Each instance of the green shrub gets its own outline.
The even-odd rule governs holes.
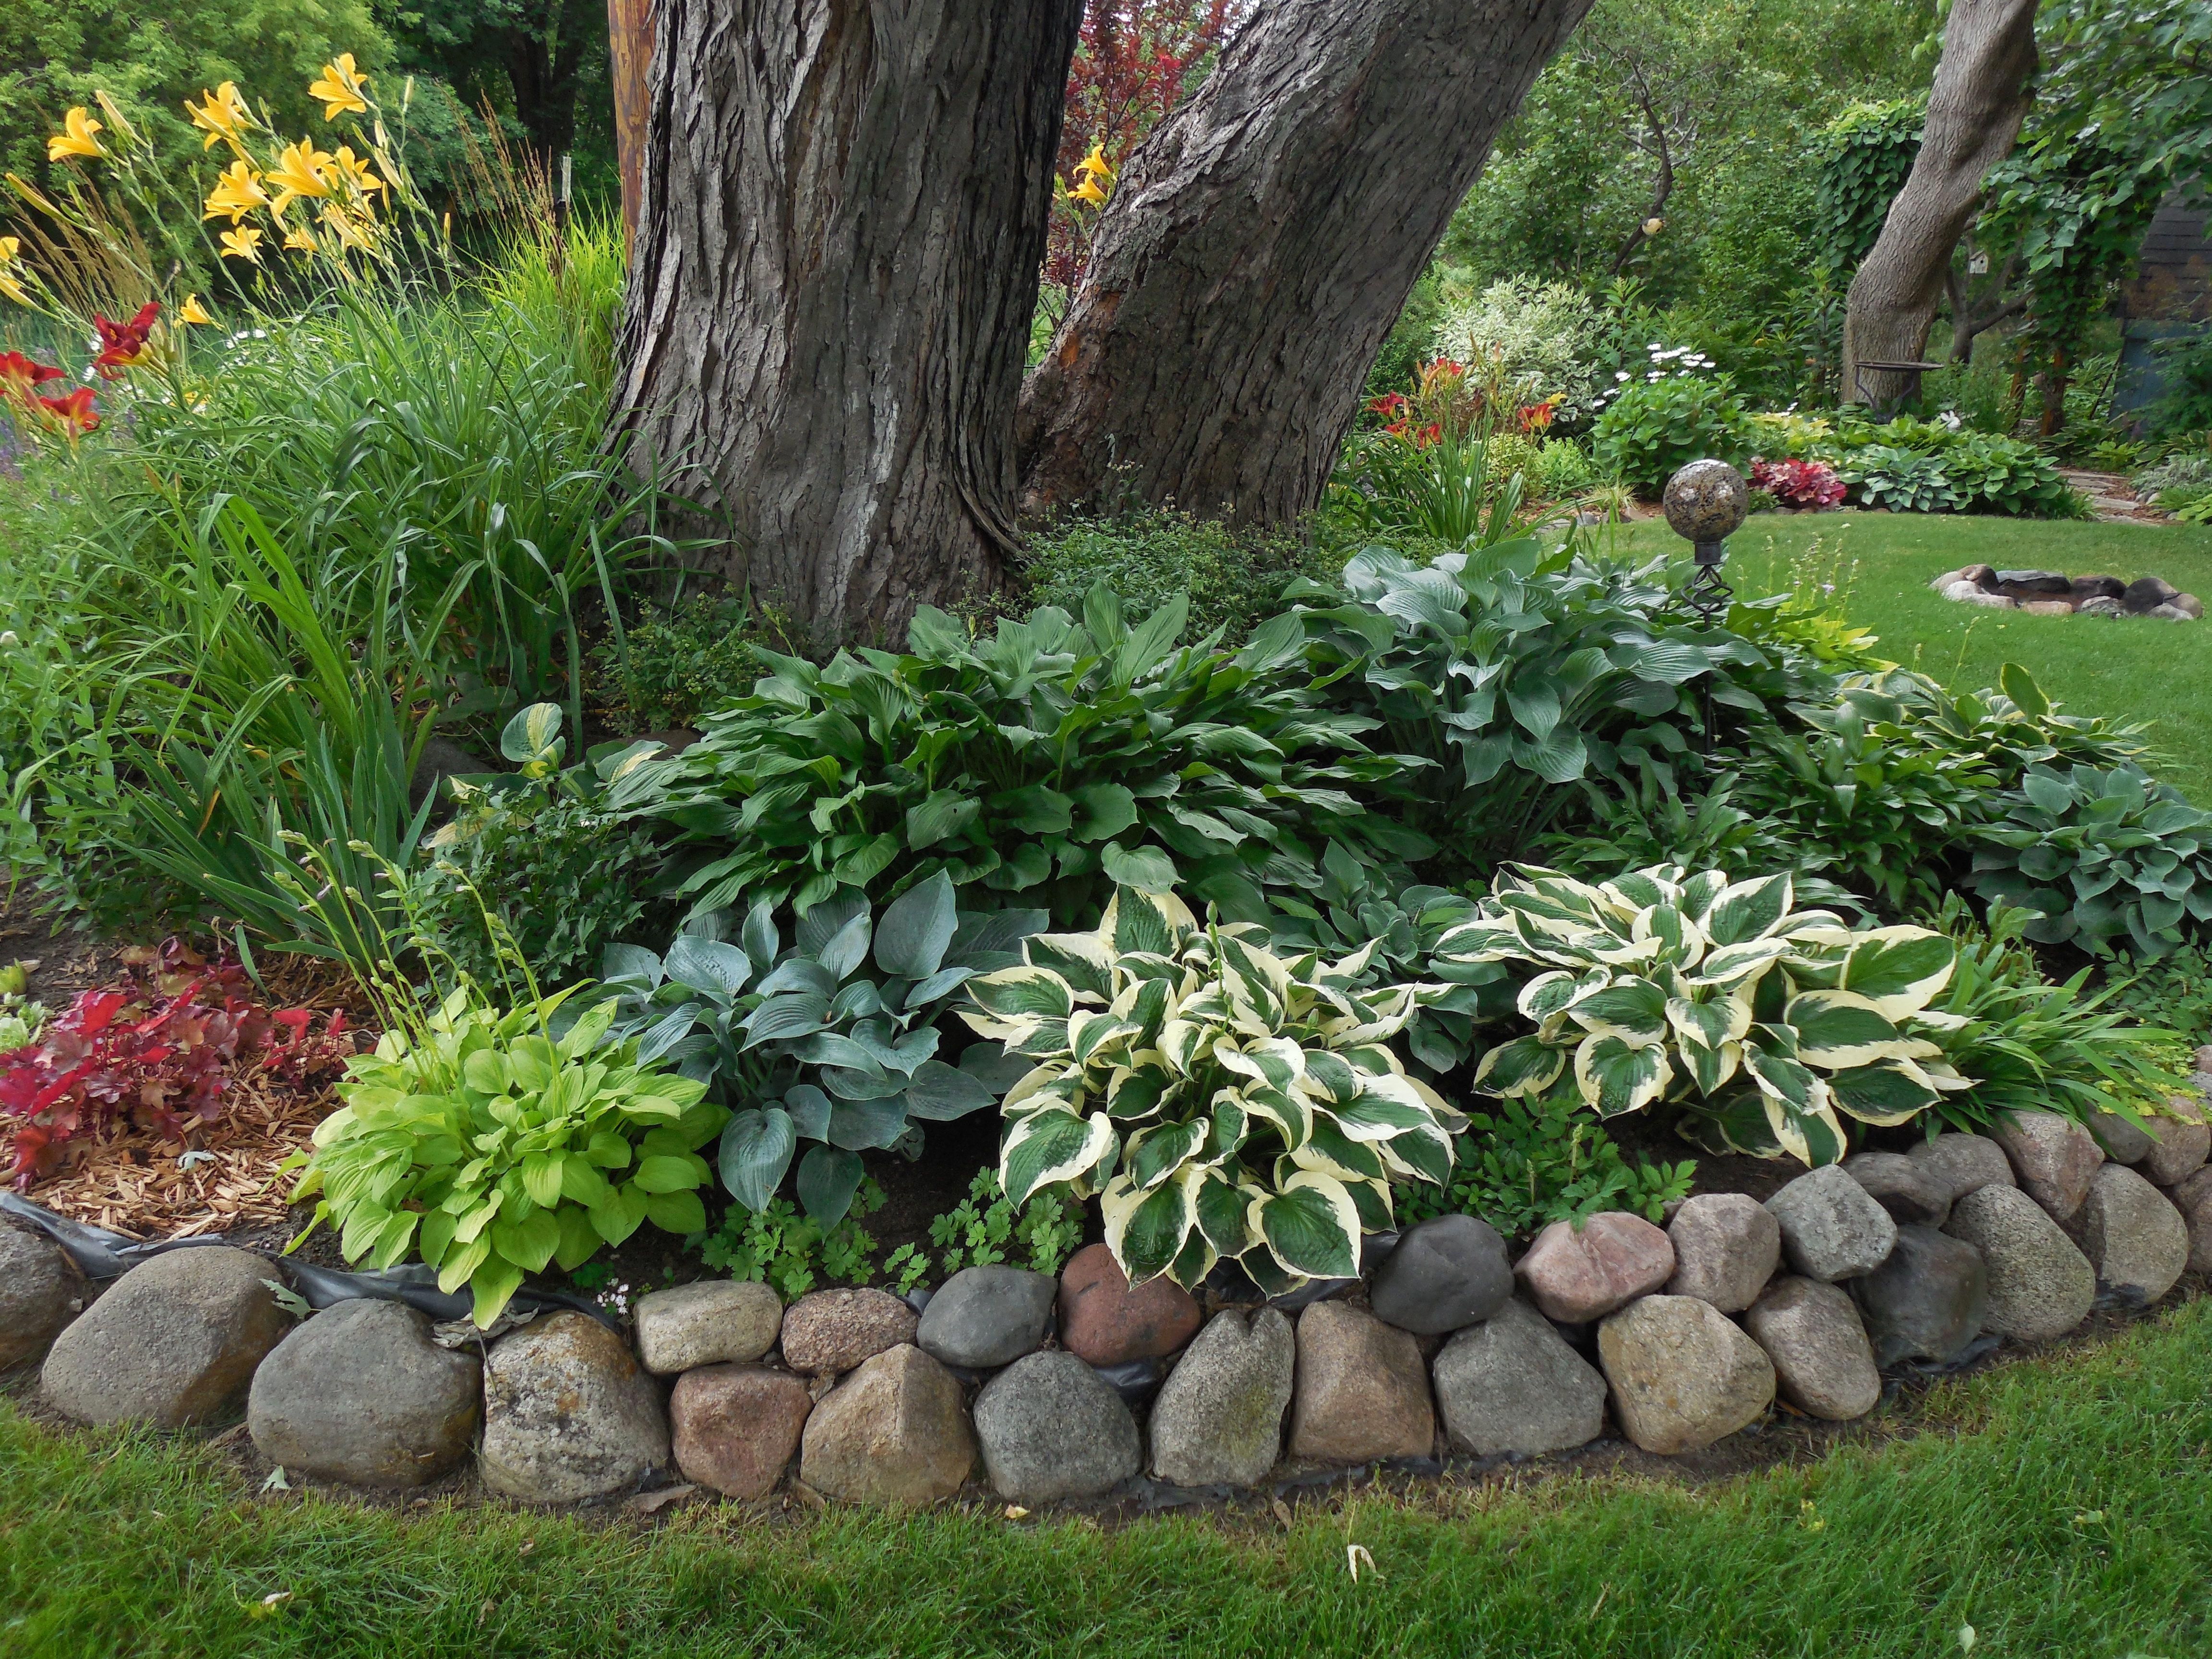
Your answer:
[[[595,646],[591,657],[592,688],[616,725],[629,734],[696,726],[704,712],[745,693],[757,678],[759,665],[749,647],[755,640],[773,637],[743,596],[696,594],[670,605],[648,605],[628,628]]]
[[[1529,475],[1530,489],[1540,499],[1557,501],[1577,496],[1599,481],[1599,474],[1584,449],[1578,443],[1565,438],[1547,438],[1542,441]]]
[[[1444,356],[1468,365],[1494,362],[1505,374],[1531,382],[1538,396],[1554,400],[1559,419],[1574,425],[1594,415],[1601,385],[1598,361],[1602,348],[1597,307],[1582,290],[1570,283],[1524,276],[1495,281],[1477,295],[1444,303],[1436,328],[1436,347]]]
[[[1321,526],[1331,538],[1357,545],[1374,538],[1419,538],[1454,549],[1520,534],[1531,526],[1522,512],[1522,501],[1534,494],[1523,472],[1540,460],[1540,452],[1526,437],[1459,438],[1448,434],[1425,444],[1387,432],[1356,439],[1349,459],[1332,480],[1324,498]]]
[[[1001,1265],[1018,1250],[1026,1270],[1054,1277],[1082,1237],[1081,1206],[1053,1187],[1036,1190],[1023,1205],[1012,1204],[1004,1195],[996,1170],[986,1165],[972,1179],[968,1195],[951,1210],[935,1216],[929,1227],[929,1241],[940,1253],[935,1261],[917,1245],[904,1245],[887,1257],[884,1266],[902,1295],[933,1275],[946,1278],[969,1267]]]
[[[1748,462],[1753,439],[1745,409],[1726,377],[1707,380],[1686,375],[1631,383],[1607,405],[1592,428],[1592,455],[1597,465],[1649,495],[1656,495],[1673,473],[1689,462],[1703,459],[1721,459],[1740,466]]]
[[[818,1273],[834,1282],[860,1284],[870,1278],[876,1242],[861,1223],[883,1206],[886,1198],[875,1182],[863,1178],[844,1217],[828,1227],[779,1197],[756,1212],[738,1205],[727,1208],[716,1228],[696,1238],[702,1263],[738,1280],[768,1283],[787,1303],[815,1289]]]
[[[1943,513],[1961,510],[1966,500],[1954,485],[1944,460],[1937,456],[1879,444],[1846,451],[1838,464],[1837,471],[1861,502],[1869,507],[1903,513]]]
[[[1665,1103],[1681,1111],[1685,1131],[1712,1150],[1787,1153],[1810,1165],[1839,1161],[1848,1146],[1841,1115],[1880,1126],[1905,1123],[1973,1081],[1936,1058],[1923,1012],[1952,976],[1957,950],[1946,936],[1916,926],[1852,930],[1827,911],[1796,911],[1787,873],[1731,884],[1723,872],[1660,866],[1592,885],[1533,866],[1499,877],[1477,918],[1439,942],[1439,963],[1504,963],[1536,969],[1519,990],[1518,1013],[1536,1030],[1491,1048],[1477,1066],[1473,1086],[1500,1098],[1576,1100],[1605,1118]]]
[[[1403,1029],[1424,989],[1410,984],[1362,988],[1363,961],[1326,962],[1310,951],[1288,961],[1269,951],[1265,930],[1244,923],[1201,927],[1177,898],[1121,887],[1096,933],[1034,937],[1024,942],[1025,964],[975,978],[963,1016],[979,1034],[1036,1065],[1006,1095],[999,1177],[1007,1199],[1018,1204],[1050,1182],[1099,1194],[1108,1245],[1133,1284],[1162,1274],[1192,1287],[1220,1260],[1237,1261],[1271,1294],[1310,1278],[1356,1275],[1361,1234],[1390,1225],[1395,1182],[1447,1182],[1463,1116],[1403,1069],[1386,1043]]]
[[[547,1024],[568,993],[500,1015],[462,992],[453,993],[432,1013],[384,1035],[374,1054],[349,1060],[339,1109],[318,1125],[293,1201],[317,1197],[315,1220],[337,1225],[344,1257],[389,1267],[413,1253],[438,1272],[441,1290],[472,1289],[477,1324],[488,1328],[528,1273],[555,1261],[572,1271],[606,1245],[621,1245],[646,1219],[678,1236],[703,1231],[707,1220],[697,1191],[713,1175],[696,1150],[720,1132],[728,1114],[704,1100],[704,1085],[640,1061],[636,1043],[606,1041],[615,1007],[611,999],[586,1012],[556,1041]]]
[[[1116,880],[1185,884],[1228,913],[1257,917],[1265,891],[1310,885],[1317,849],[1331,837],[1382,863],[1427,854],[1431,844],[1360,805],[1357,794],[1398,779],[1408,763],[1364,747],[1370,720],[1333,711],[1291,665],[1297,626],[1286,623],[1236,654],[1175,645],[1188,607],[1180,594],[1133,628],[1103,585],[1087,596],[1082,625],[1052,606],[977,639],[945,613],[924,608],[911,623],[909,653],[842,653],[826,667],[759,650],[769,672],[752,693],[707,717],[705,737],[678,757],[639,769],[613,790],[611,805],[657,817],[679,836],[680,888],[696,916],[766,902],[805,913],[844,888],[884,900],[943,871],[957,887],[1025,896],[1067,925],[1092,919]]]
[[[2030,444],[2004,436],[1964,433],[1942,454],[1942,471],[1963,502],[1962,510],[2022,517],[2080,520],[2089,515],[2086,498],[2061,478],[2056,462]]]
[[[1629,1163],[1601,1126],[1569,1102],[1504,1100],[1494,1115],[1473,1117],[1451,1186],[1440,1193],[1424,1187],[1409,1188],[1401,1203],[1401,1219],[1408,1224],[1452,1212],[1480,1216],[1508,1237],[1526,1237],[1557,1220],[1580,1222],[1602,1211],[1628,1211],[1659,1224],[1668,1204],[1689,1195],[1694,1177],[1695,1161]]]
[[[1037,536],[1031,544],[1022,571],[1033,604],[1079,613],[1092,587],[1103,583],[1120,598],[1127,621],[1142,623],[1176,594],[1188,595],[1191,629],[1202,636],[1221,629],[1224,644],[1240,647],[1259,624],[1282,610],[1284,586],[1300,575],[1326,580],[1338,562],[1286,534],[1232,531],[1228,525],[1176,512],[1148,511],[1115,520],[1071,522]]]

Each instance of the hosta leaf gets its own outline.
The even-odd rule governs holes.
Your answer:
[[[1804,1109],[1784,1097],[1771,1092],[1762,1093],[1770,1128],[1781,1149],[1812,1168],[1840,1161],[1846,1148],[1846,1138],[1828,1105],[1824,1090],[1813,1109]]]
[[[1735,1075],[1742,1060],[1743,1050],[1741,1043],[1729,1040],[1711,1047],[1686,1039],[1678,1044],[1677,1054],[1699,1093],[1709,1097],[1719,1091]]]
[[[1431,1127],[1411,1130],[1376,1145],[1395,1176],[1413,1176],[1441,1187],[1449,1183],[1455,1160],[1451,1142],[1442,1131]]]
[[[1103,1103],[1109,1116],[1126,1121],[1146,1116],[1158,1109],[1170,1082],[1168,1073],[1158,1066],[1146,1065],[1134,1067],[1117,1067],[1110,1073]]]
[[[799,1197],[805,1212],[826,1230],[835,1227],[847,1214],[865,1170],[860,1157],[849,1151],[818,1145],[810,1147],[799,1164],[796,1183]]]
[[[1886,1060],[1835,1072],[1827,1080],[1836,1108],[1857,1119],[1880,1126],[1901,1124],[1937,1102],[1940,1092],[1926,1082],[1919,1068],[1908,1061]]]
[[[1176,866],[1168,854],[1157,847],[1146,846],[1133,848],[1109,842],[1101,851],[1101,863],[1106,875],[1121,887],[1153,895],[1170,892],[1179,881]]]
[[[765,1210],[784,1178],[797,1148],[798,1133],[791,1116],[779,1107],[765,1109],[748,1109],[736,1114],[723,1131],[718,1153],[718,1170],[726,1189],[746,1209],[756,1212]]]
[[[999,1097],[985,1081],[967,1071],[930,1058],[915,1068],[906,1097],[906,1113],[914,1119],[932,1121],[950,1121],[993,1103]]]
[[[1505,1098],[1525,1098],[1543,1093],[1558,1079],[1566,1063],[1566,1050],[1544,1043],[1534,1036],[1519,1037],[1487,1051],[1478,1066],[1474,1080],[1474,1089]]]
[[[707,1224],[705,1208],[696,1192],[689,1190],[652,1194],[647,1201],[646,1215],[659,1229],[682,1237],[705,1231]]]
[[[939,971],[956,931],[957,922],[954,886],[949,876],[942,869],[886,906],[874,934],[874,953],[878,965],[890,975],[924,981]]]
[[[1210,1125],[1203,1119],[1188,1122],[1164,1124],[1136,1131],[1127,1139],[1122,1161],[1127,1180],[1146,1190],[1175,1176],[1206,1140]]]
[[[1248,1223],[1250,1194],[1241,1190],[1217,1170],[1193,1169],[1186,1176],[1196,1224],[1218,1255],[1231,1257],[1242,1255],[1254,1241]]]
[[[818,1030],[826,1019],[830,999],[811,990],[772,997],[755,1009],[743,1024],[748,1038],[744,1047],[750,1048],[769,1042],[799,1037]]]
[[[1299,1170],[1289,1176],[1278,1193],[1254,1198],[1248,1209],[1247,1224],[1277,1264],[1287,1273],[1310,1277],[1349,1278],[1358,1273],[1359,1224],[1357,1206],[1342,1182],[1313,1170]]]
[[[525,1220],[512,1222],[503,1220],[495,1223],[489,1232],[494,1253],[532,1273],[542,1270],[560,1243],[560,1226],[549,1209],[537,1209]]]
[[[833,1103],[826,1139],[830,1145],[853,1152],[886,1149],[896,1142],[908,1127],[905,1097],[900,1094],[887,1097],[858,1100],[837,1100]]]
[[[1109,1182],[1099,1196],[1107,1244],[1132,1285],[1158,1276],[1176,1261],[1196,1223],[1195,1210],[1185,1182],[1170,1181],[1147,1189],[1139,1188],[1125,1175]]]
[[[1800,994],[1788,1004],[1784,1018],[1797,1033],[1797,1058],[1802,1062],[1828,1069],[1853,1066],[1899,1056],[1907,1040],[1869,999],[1844,991],[1818,990]]]
[[[1923,1009],[1949,981],[1957,963],[1957,950],[1950,939],[1929,930],[1912,927],[1884,927],[1860,935],[1844,960],[1840,987],[1865,999],[1882,1015],[1896,1020]]]
[[[1373,1146],[1351,1138],[1337,1122],[1325,1115],[1316,1115],[1307,1142],[1291,1155],[1299,1166],[1321,1170],[1342,1180],[1383,1179],[1387,1171],[1382,1157]]]
[[[1094,933],[1034,935],[1024,943],[1028,964],[1054,974],[1075,991],[1106,1001],[1114,996],[1113,952],[1110,939]]]
[[[1008,1202],[1019,1206],[1039,1187],[1056,1182],[1074,1180],[1097,1166],[1116,1144],[1111,1121],[1102,1112],[1085,1118],[1065,1109],[1046,1109],[1008,1126],[1000,1158],[1000,1179]]]
[[[980,799],[940,790],[908,810],[905,821],[907,845],[917,852],[963,834],[975,821],[981,810]]]
[[[1115,783],[1093,783],[1076,788],[1073,793],[1075,815],[1069,838],[1078,842],[1091,842],[1109,839],[1136,823],[1138,816],[1133,796],[1127,787]]]
[[[1065,1020],[1075,1009],[1074,995],[1070,983],[1057,974],[1041,968],[1024,966],[1005,969],[969,980],[968,988],[970,999],[983,1009],[1003,1018],[1039,1018]]]
[[[1577,1000],[1568,1010],[1571,1018],[1589,1032],[1617,1034],[1639,1044],[1662,1042],[1668,1030],[1668,1000],[1662,987],[1650,980],[1630,977],[1599,989]]]
[[[664,964],[666,977],[680,986],[726,1000],[739,994],[751,977],[752,963],[746,953],[734,945],[689,934],[680,935],[668,951]]]
[[[550,1210],[559,1203],[562,1196],[562,1169],[567,1158],[560,1152],[530,1154],[522,1159],[521,1174],[524,1189],[534,1203]]]
[[[1667,1018],[1683,1041],[1717,1049],[1723,1044],[1741,1040],[1749,1030],[1753,1014],[1749,1000],[1739,994],[1703,1001],[1681,997],[1669,998],[1666,1004]]]
[[[1673,1079],[1673,1069],[1662,1044],[1637,1043],[1613,1033],[1587,1036],[1575,1051],[1575,1075],[1581,1097],[1602,1116],[1611,1116],[1640,1109],[1660,1097]]]
[[[1717,946],[1741,944],[1760,938],[1775,927],[1790,910],[1793,888],[1790,876],[1785,873],[1731,884],[1717,896],[1701,922],[1706,933]]]

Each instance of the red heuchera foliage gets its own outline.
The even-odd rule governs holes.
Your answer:
[[[1752,487],[1771,494],[1779,504],[1788,507],[1824,508],[1838,506],[1846,495],[1846,486],[1832,468],[1821,462],[1785,458],[1781,461],[1753,460],[1752,470]]]
[[[1066,86],[1064,122],[1055,171],[1066,189],[1077,187],[1079,165],[1097,146],[1116,170],[1139,141],[1200,82],[1206,63],[1250,0],[1090,0]],[[1046,283],[1071,290],[1080,279],[1089,249],[1086,225],[1065,199],[1054,203],[1043,274]]]
[[[225,1095],[244,1076],[258,1074],[294,1085],[336,1073],[356,1049],[342,1010],[331,1012],[318,1031],[307,1008],[270,1009],[252,997],[246,971],[234,961],[204,959],[173,938],[155,951],[126,953],[128,981],[82,992],[35,1044],[0,1055],[0,1115],[12,1125],[14,1162],[6,1176],[20,1188],[58,1166],[64,1143],[125,1114],[173,1141],[222,1116]]]

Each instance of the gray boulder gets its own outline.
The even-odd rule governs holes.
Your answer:
[[[2105,1161],[2104,1152],[2085,1127],[2055,1113],[2033,1110],[2014,1113],[2010,1119],[1996,1127],[1995,1135],[2011,1161],[2021,1188],[2057,1221],[2069,1220],[2081,1209],[2096,1170]]]
[[[2190,1269],[2212,1277],[2212,1168],[2191,1176],[2172,1189],[2171,1198],[2186,1226],[2191,1243]]]
[[[2102,1109],[2089,1115],[2087,1126],[2109,1160],[2118,1164],[2136,1165],[2149,1154],[2158,1142],[2140,1126],[2115,1112]]]
[[[1784,1254],[1795,1273],[1830,1284],[1871,1271],[1887,1259],[1896,1240],[1896,1222],[1859,1182],[1838,1165],[1814,1169],[1790,1182],[1765,1202],[1779,1224]]]
[[[1827,1420],[1845,1421],[1864,1415],[1880,1401],[1881,1382],[1868,1334],[1849,1295],[1842,1287],[1787,1275],[1772,1285],[1745,1316],[1745,1328],[1771,1362],[1781,1395],[1808,1413]],[[1854,1292],[1867,1279],[1851,1280]]]
[[[451,796],[445,786],[451,778],[494,773],[501,769],[498,765],[483,760],[449,738],[434,735],[426,741],[409,782],[408,797],[410,808],[419,808],[425,798],[435,792],[442,803]]]
[[[800,1477],[810,1487],[835,1498],[897,1508],[917,1508],[950,1497],[963,1486],[975,1461],[975,1443],[957,1382],[942,1364],[911,1344],[902,1344],[871,1357],[817,1405],[806,1422],[802,1439]]]
[[[1514,1281],[1504,1240],[1486,1222],[1465,1214],[1446,1214],[1416,1224],[1404,1231],[1396,1247],[1373,1274],[1369,1304],[1376,1316],[1392,1326],[1419,1334],[1443,1334],[1488,1319],[1513,1296]]]
[[[1948,1132],[1911,1146],[1905,1156],[1920,1167],[1939,1193],[1947,1208],[1967,1194],[1987,1185],[2013,1186],[2017,1184],[2009,1162],[1998,1143],[1984,1136]]]
[[[2190,1241],[2187,1224],[2171,1201],[2133,1169],[2110,1163],[2098,1171],[2082,1212],[2082,1249],[2096,1273],[2100,1291],[2127,1305],[2141,1306],[2158,1301],[2170,1291],[2189,1265]]]
[[[782,1304],[775,1291],[764,1284],[732,1280],[703,1280],[640,1297],[634,1310],[637,1347],[645,1369],[657,1375],[674,1375],[708,1365],[757,1361],[777,1342],[782,1318]]]
[[[1598,1330],[1599,1355],[1624,1431],[1633,1443],[1646,1451],[1666,1455],[1699,1449],[1751,1424],[1768,1409],[1775,1395],[1776,1371],[1765,1354],[1740,1327],[1709,1304],[1697,1298],[1656,1295],[1644,1297],[1607,1318]]]
[[[1896,1249],[1880,1269],[1850,1281],[1850,1290],[1872,1343],[1875,1362],[1887,1367],[1911,1358],[1945,1364],[1960,1357],[1981,1331],[1988,1312],[1989,1288],[1986,1267],[1975,1247],[1928,1226],[1900,1226]]]
[[[1058,1293],[1058,1281],[1052,1276],[994,1265],[968,1267],[954,1274],[932,1296],[920,1320],[915,1342],[922,1350],[945,1364],[976,1370],[1006,1365],[1038,1348],[1044,1340]]]
[[[1280,1454],[1282,1420],[1292,1398],[1297,1346],[1291,1322],[1278,1310],[1264,1309],[1250,1314],[1233,1310],[1216,1315],[1187,1348],[1159,1392],[1150,1417],[1151,1463],[1157,1478],[1178,1486],[1253,1486],[1264,1480]]]
[[[1532,1455],[1576,1449],[1603,1432],[1606,1385],[1603,1377],[1562,1339],[1549,1320],[1517,1297],[1499,1309],[1489,1320],[1454,1334],[1433,1362],[1435,1398],[1453,1447],[1480,1455],[1510,1453]]]
[[[1434,1450],[1435,1421],[1426,1367],[1413,1336],[1341,1301],[1323,1301],[1304,1309],[1297,1321],[1296,1373],[1289,1446],[1293,1458],[1352,1465],[1391,1457],[1428,1457]]]
[[[1073,1353],[1055,1350],[1020,1357],[986,1383],[975,1403],[975,1431],[988,1479],[995,1492],[1012,1503],[1033,1504],[1103,1494],[1137,1474],[1143,1462],[1141,1438],[1134,1421],[1118,1394],[1091,1366]]]
[[[1945,1231],[1979,1250],[1988,1274],[1989,1305],[1984,1328],[1997,1334],[2027,1341],[2046,1340],[2073,1330],[2087,1316],[2095,1300],[2096,1274],[2090,1263],[2039,1204],[2021,1189],[1990,1187],[1968,1195],[1954,1206]]]
[[[1779,1265],[1783,1237],[1775,1216],[1756,1200],[1739,1193],[1692,1195],[1683,1202],[1666,1229],[1675,1255],[1675,1271],[1664,1287],[1666,1294],[1698,1297],[1724,1312],[1739,1312],[1752,1305]]]
[[[289,1471],[365,1486],[398,1488],[417,1486],[441,1476],[466,1459],[479,1421],[483,1367],[474,1354],[438,1346],[427,1316],[402,1303],[358,1297],[334,1304],[301,1324],[268,1356],[254,1376],[246,1406],[249,1434],[264,1457]]]
[[[165,1429],[213,1421],[236,1413],[260,1362],[290,1331],[293,1324],[268,1288],[279,1271],[258,1255],[224,1245],[173,1250],[153,1257],[126,1273],[54,1341],[41,1373],[42,1389],[52,1406],[66,1415],[96,1425],[139,1419]]]
[[[67,1254],[49,1240],[0,1223],[0,1371],[39,1356],[54,1338],[82,1308],[85,1291],[82,1277]]]
[[[493,1491],[527,1503],[561,1504],[588,1501],[638,1487],[651,1471],[666,1468],[671,1461],[670,1430],[659,1391],[618,1336],[589,1314],[568,1310],[543,1317],[495,1342],[484,1366],[485,1422],[479,1462],[485,1484]]]
[[[1922,1165],[1904,1154],[1875,1152],[1858,1153],[1845,1160],[1842,1167],[1899,1224],[1939,1227],[1948,1215],[1950,1200],[1943,1186]]]
[[[2169,1188],[2179,1184],[2207,1163],[2208,1152],[2212,1152],[2212,1129],[2207,1127],[2202,1101],[2179,1096],[2168,1097],[2165,1112],[2153,1125],[2157,1143],[2138,1165],[2141,1173],[2155,1185]]]

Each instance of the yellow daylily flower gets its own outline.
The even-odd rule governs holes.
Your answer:
[[[106,155],[93,136],[103,130],[103,124],[89,116],[86,107],[76,106],[66,113],[64,132],[50,137],[48,145],[50,163],[70,155],[95,158]]]
[[[20,248],[20,239],[10,236],[0,235],[0,266],[13,264],[18,258]]]
[[[1094,144],[1093,149],[1079,165],[1079,171],[1090,174],[1093,177],[1111,180],[1115,175],[1115,171],[1104,158],[1102,142]]]
[[[310,85],[309,94],[325,104],[325,121],[334,120],[340,112],[366,113],[368,108],[362,93],[369,78],[357,73],[354,54],[341,53],[333,63],[325,64],[321,78]]]
[[[374,228],[333,202],[321,210],[321,222],[331,233],[342,248],[356,248],[366,251],[373,246]]]
[[[33,304],[32,298],[21,283],[14,275],[0,270],[0,295],[19,304],[28,307]]]
[[[251,226],[223,232],[219,239],[223,256],[241,258],[256,264],[259,263],[258,245],[263,239],[263,232]]]
[[[335,179],[349,185],[355,192],[363,195],[385,189],[384,184],[371,169],[368,158],[356,156],[350,147],[341,145],[333,161]]]
[[[270,206],[270,198],[261,187],[260,178],[247,161],[240,159],[220,174],[217,185],[206,199],[203,216],[204,220],[227,215],[234,225],[252,211]]]
[[[1107,193],[1099,186],[1096,175],[1086,174],[1079,186],[1067,193],[1070,199],[1080,201],[1093,204],[1103,204],[1108,199]]]
[[[214,324],[215,319],[202,304],[197,294],[188,295],[176,314],[176,321],[181,325],[206,325]]]
[[[220,138],[239,148],[243,130],[252,123],[251,114],[234,82],[223,82],[212,92],[203,91],[204,104],[196,107],[188,99],[184,106],[193,125],[204,131],[204,149],[211,148]]]
[[[304,225],[288,231],[282,246],[289,250],[304,254],[313,254],[318,251],[319,245],[311,230]]]
[[[270,210],[281,219],[292,201],[301,197],[327,198],[332,193],[325,173],[335,159],[331,154],[315,149],[311,140],[304,139],[286,147],[280,154],[279,165],[265,176],[280,186],[280,192]]]

